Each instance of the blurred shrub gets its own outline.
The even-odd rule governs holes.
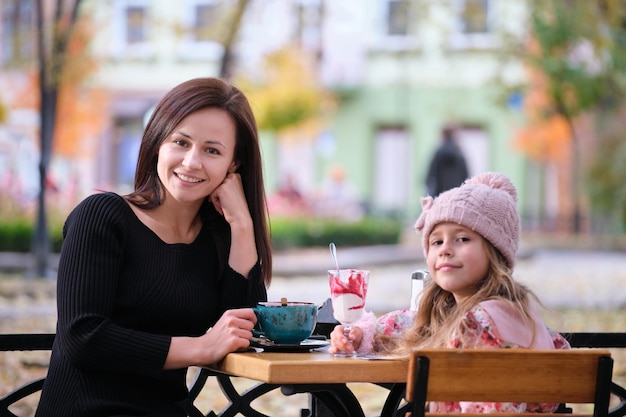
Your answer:
[[[311,218],[303,219],[279,219],[273,218],[271,222],[272,244],[274,250],[280,250],[303,247],[319,247],[328,246],[329,242],[334,242],[339,246],[363,246],[385,244],[394,244],[398,243],[401,235],[402,225],[398,220],[375,218],[369,217],[357,222],[348,222],[336,220]]]
[[[341,246],[362,246],[398,243],[401,235],[402,225],[399,220],[369,217],[357,222],[349,222],[326,219],[271,219],[271,227],[273,250],[281,250],[295,248],[328,246],[331,241]],[[30,220],[14,219],[0,219],[0,251],[17,252],[30,252],[32,239],[34,234],[34,226]],[[60,252],[62,240],[62,222],[51,222],[49,226],[52,251],[56,253]]]
[[[0,250],[5,251],[11,251],[22,252],[29,251],[33,234],[33,229],[30,223],[25,220],[16,220],[8,222],[3,219],[0,222]]]
[[[33,223],[29,220],[16,218],[12,219],[3,219],[0,219],[0,251],[7,252],[21,252],[23,253],[31,251],[31,246],[35,228]],[[55,223],[50,225],[51,250],[58,253],[61,249],[62,235],[62,224]]]

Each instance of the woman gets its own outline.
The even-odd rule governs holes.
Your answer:
[[[266,298],[272,268],[261,160],[256,123],[248,101],[240,90],[217,78],[199,78],[182,83],[167,93],[155,109],[144,132],[138,159],[134,191],[125,197],[112,193],[95,194],[82,201],[68,217],[64,227],[64,240],[59,267],[57,295],[58,321],[50,366],[36,416],[186,416],[180,402],[187,397],[186,367],[214,363],[230,352],[247,348],[256,319],[251,307]]]

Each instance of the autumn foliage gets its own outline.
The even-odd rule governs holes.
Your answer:
[[[254,84],[248,80],[242,80],[238,82],[247,93],[254,111],[260,129],[278,132],[305,123],[323,114],[325,107],[332,107],[333,100],[317,83],[317,78],[314,73],[314,66],[307,55],[295,48],[286,48],[269,55],[266,60],[265,75],[266,82],[262,85]]]
[[[553,111],[554,106],[548,93],[548,81],[545,74],[534,68],[527,68],[529,86],[525,96],[524,108],[527,124],[519,131],[514,140],[514,145],[530,159],[541,162],[561,162],[566,158],[571,145],[571,131],[567,121],[564,116]],[[530,53],[540,56],[540,48],[536,41],[532,40],[529,46]]]
[[[554,115],[544,119],[536,120],[519,131],[515,139],[515,146],[523,152],[529,158],[536,161],[561,161],[567,157],[567,152],[570,148],[571,144],[571,138],[570,129],[564,117],[559,115]]]
[[[84,153],[81,144],[87,138],[102,130],[106,120],[107,113],[101,110],[107,101],[107,92],[101,89],[91,89],[83,87],[83,81],[97,69],[97,62],[88,52],[89,43],[93,35],[93,27],[88,19],[84,17],[77,22],[72,35],[68,44],[66,62],[61,78],[58,107],[54,135],[54,151],[57,156],[74,157]]]
[[[99,110],[107,102],[107,94],[104,90],[86,88],[83,83],[97,68],[97,62],[89,53],[88,48],[93,32],[89,19],[82,17],[77,23],[68,44],[66,62],[62,73],[59,77],[59,98],[57,110],[53,146],[55,155],[71,158],[81,154],[81,141],[101,130],[105,122],[106,113]],[[40,105],[39,84],[40,80],[38,70],[34,68],[24,70],[26,80],[24,88],[15,95],[15,100],[10,105],[14,108],[22,108],[39,109]]]

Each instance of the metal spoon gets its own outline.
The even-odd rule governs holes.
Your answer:
[[[335,242],[331,242],[329,246],[330,252],[335,264],[337,272],[338,271],[339,271],[338,259],[337,258],[336,247],[334,243]]]

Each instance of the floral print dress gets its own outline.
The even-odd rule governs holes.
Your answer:
[[[458,335],[454,335],[448,343],[448,347],[453,348],[522,348],[526,347],[503,338],[493,318],[481,303],[466,313],[463,318],[465,331],[462,338]],[[368,313],[356,324],[363,329],[363,339],[358,349],[359,353],[370,353],[377,350],[373,340],[376,335],[383,335],[391,337],[400,336],[403,331],[411,326],[416,312],[408,310],[397,310],[384,315],[377,319],[372,313]],[[489,402],[431,402],[429,406],[429,412],[493,413],[498,412],[533,412],[542,413],[553,412],[558,408],[558,404],[550,403],[511,403]],[[548,330],[554,349],[570,349],[569,343],[558,333]]]

